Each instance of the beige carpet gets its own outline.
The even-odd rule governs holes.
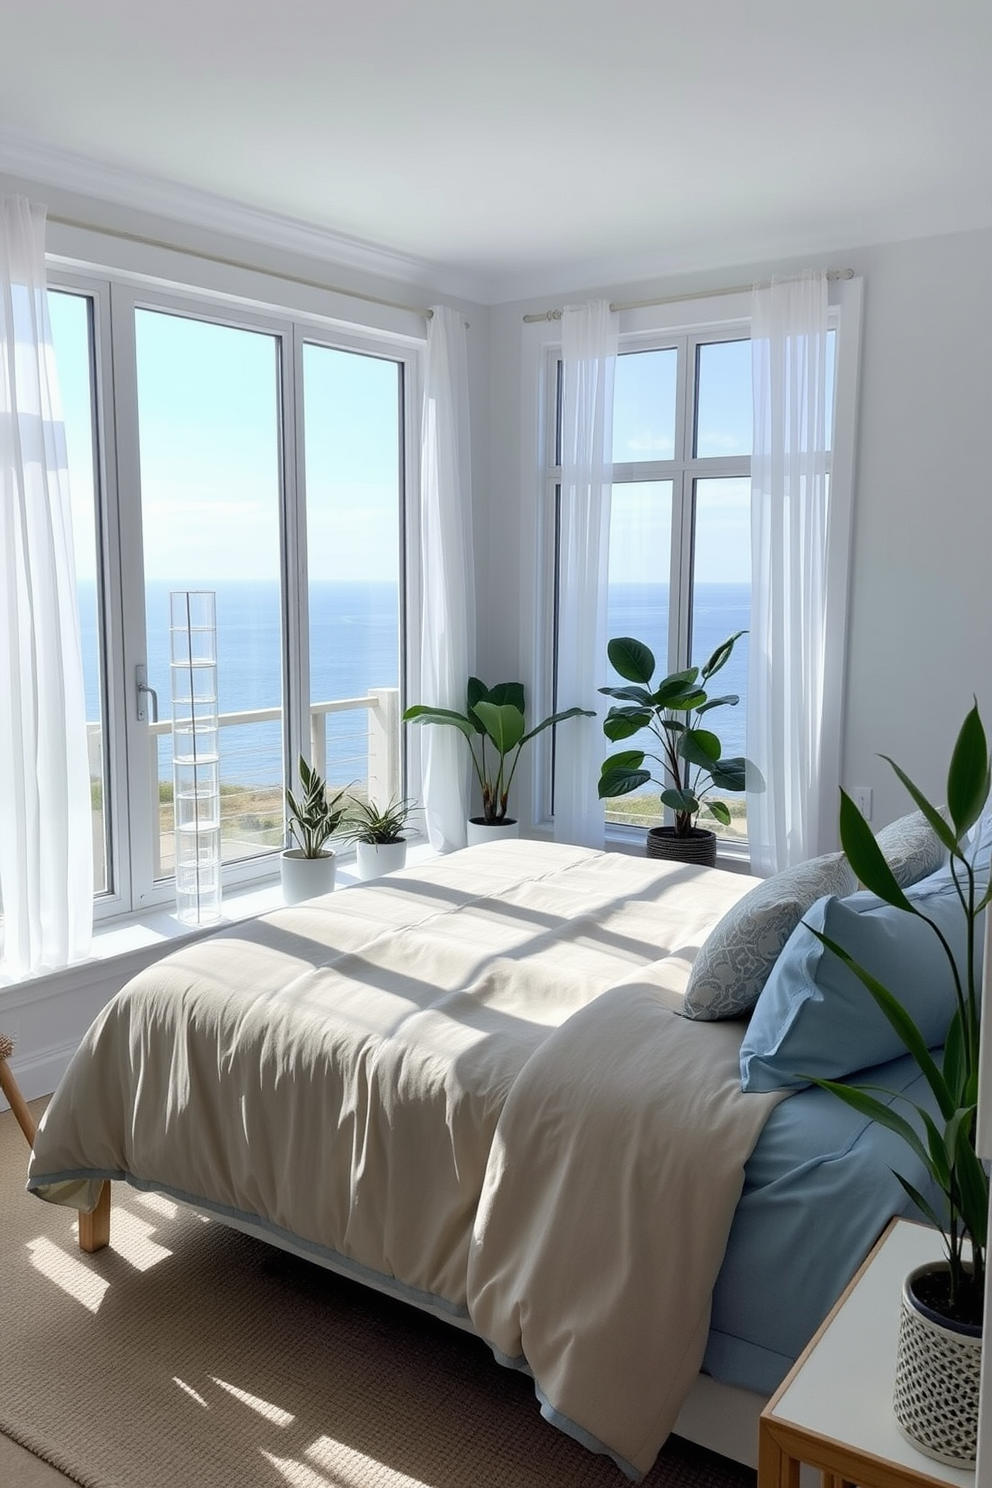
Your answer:
[[[593,1455],[541,1420],[530,1380],[497,1365],[482,1341],[155,1197],[114,1185],[113,1247],[89,1258],[77,1251],[72,1214],[43,1204],[23,1190],[27,1148],[9,1112],[0,1121],[0,1430],[34,1457],[0,1439],[0,1484],[57,1485],[37,1457],[89,1488],[438,1488],[622,1488],[626,1481],[610,1461]],[[754,1488],[754,1473],[672,1438],[644,1488]]]

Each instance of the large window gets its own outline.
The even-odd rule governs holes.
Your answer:
[[[301,752],[312,758],[331,784],[382,797],[403,795],[399,724],[403,645],[403,541],[406,367],[413,352],[350,336],[348,345],[317,338],[314,326],[222,305],[67,279],[50,291],[54,343],[66,417],[87,706],[98,915],[172,900],[175,862],[171,739],[169,597],[175,590],[208,589],[216,594],[222,858],[227,883],[274,871],[274,855],[283,844],[283,792]]]
[[[704,662],[721,642],[737,631],[748,631],[750,619],[750,463],[752,436],[751,350],[745,327],[731,326],[659,339],[622,342],[615,380],[608,606],[608,636],[632,636],[647,643],[656,656],[656,676]],[[739,694],[739,705],[723,707],[711,717],[726,756],[744,754],[749,637],[743,635],[720,678],[720,694]],[[663,821],[659,792],[653,785],[605,804],[608,824],[647,828]],[[561,379],[559,375],[547,484],[552,502],[560,502],[559,440]],[[728,828],[707,820],[724,838],[746,838],[744,797],[725,798],[733,820]],[[630,741],[632,747],[651,747],[650,734]]]

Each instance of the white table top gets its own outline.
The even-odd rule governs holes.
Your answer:
[[[875,1258],[854,1287],[800,1369],[768,1412],[776,1419],[827,1436],[863,1452],[958,1488],[975,1488],[975,1471],[946,1466],[914,1448],[897,1427],[892,1402],[902,1284],[907,1273],[916,1266],[943,1257],[941,1238],[929,1228],[901,1219],[892,1228]]]

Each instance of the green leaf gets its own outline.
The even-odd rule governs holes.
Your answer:
[[[650,708],[653,704],[653,697],[649,690],[639,686],[628,686],[623,688],[605,687],[598,689],[600,693],[621,701],[625,701],[640,705],[645,708]]]
[[[730,658],[737,639],[748,632],[742,630],[737,632],[717,647],[702,669],[701,675],[704,679],[708,679],[723,667]]]
[[[651,696],[651,703],[658,708],[672,705],[670,700],[693,695],[701,695],[705,700],[705,695],[695,685],[698,675],[698,668],[690,668],[684,671],[671,674],[663,680]]]
[[[651,723],[651,713],[627,707],[627,709],[611,709],[603,723],[603,732],[610,741],[615,742],[634,736]]]
[[[475,706],[475,711],[489,737],[495,746],[500,756],[504,756],[521,743],[524,735],[524,718],[520,709],[511,704],[498,705],[488,701],[480,701]]]
[[[708,813],[725,826],[729,826],[731,822],[731,814],[728,807],[721,801],[705,798],[702,803],[702,809]]]
[[[922,812],[944,846],[952,853],[957,850],[958,840],[952,827],[899,766],[887,755],[879,756],[886,760],[910,795],[916,805]]]
[[[711,768],[710,772],[713,785],[719,789],[743,792],[746,787],[746,779],[747,763],[742,757],[728,757],[717,761]]]
[[[644,684],[650,684],[655,668],[655,658],[653,652],[643,643],[628,637],[611,639],[608,644],[608,657],[611,664],[620,676],[628,681]]]
[[[475,711],[476,704],[481,701],[489,701],[489,690],[479,678],[470,676],[467,686],[466,714],[470,722],[474,733],[484,736],[485,730]]]
[[[887,903],[911,913],[915,911],[898,884],[879,847],[870,827],[851,798],[841,790],[840,833],[843,848],[853,870],[863,884]]]
[[[489,690],[488,697],[484,700],[500,706],[507,705],[517,708],[521,714],[525,714],[525,696],[523,684],[519,682],[506,682],[497,684]]]
[[[692,763],[708,768],[714,764],[719,758],[721,746],[719,738],[710,731],[693,728],[686,728],[677,742],[677,750],[680,756]]]
[[[929,1174],[932,1170],[932,1161],[915,1130],[908,1120],[860,1087],[800,1074],[799,1078],[807,1079],[812,1083],[833,1093],[855,1110],[898,1134],[912,1150]],[[896,1092],[885,1092],[894,1096]]]
[[[694,815],[700,810],[699,800],[693,792],[687,789],[667,788],[661,792],[661,801],[676,812]]]
[[[947,801],[948,809],[959,839],[964,835],[980,816],[989,794],[990,782],[989,759],[987,741],[976,704],[968,713],[961,728],[952,754],[947,783]]]
[[[706,693],[698,689],[683,690],[679,694],[666,698],[663,705],[669,709],[686,712],[695,710],[706,698]]]
[[[914,1185],[902,1175],[894,1170],[890,1170],[913,1202],[937,1231],[944,1233],[944,1223],[936,1213],[933,1207]]]
[[[614,768],[608,769],[604,767],[598,785],[598,799],[610,799],[633,792],[649,782],[652,778],[649,771],[638,769]]]
[[[546,718],[525,734],[519,743],[523,744],[550,727],[576,717],[595,717],[595,713],[591,710],[585,709],[576,706],[555,713]]]
[[[716,707],[724,705],[737,705],[739,702],[739,695],[736,694],[732,695],[725,695],[715,698],[709,699],[696,710],[700,715]]]
[[[416,705],[407,709],[403,716],[403,721],[436,724],[443,724],[455,726],[470,740],[476,732],[482,732],[482,728],[462,715],[450,710],[435,708],[425,705]]]
[[[876,978],[857,963],[852,956],[836,942],[807,924],[806,928],[853,972],[867,989],[907,1049],[914,1057],[936,1098],[945,1119],[950,1119],[956,1104],[948,1089],[942,1072],[936,1064],[918,1027],[899,1001]]]

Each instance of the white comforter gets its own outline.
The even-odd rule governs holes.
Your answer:
[[[86,1037],[41,1122],[28,1183],[43,1198],[84,1207],[95,1201],[94,1178],[122,1177],[264,1225],[468,1317],[501,1356],[529,1365],[548,1416],[602,1446],[636,1475],[649,1469],[703,1358],[712,1290],[750,1151],[776,1098],[741,1094],[737,1064],[740,1026],[692,1023],[675,1015],[694,954],[709,928],[754,881],[740,875],[528,842],[502,842],[237,926],[180,950],[139,976],[107,1006]]]

